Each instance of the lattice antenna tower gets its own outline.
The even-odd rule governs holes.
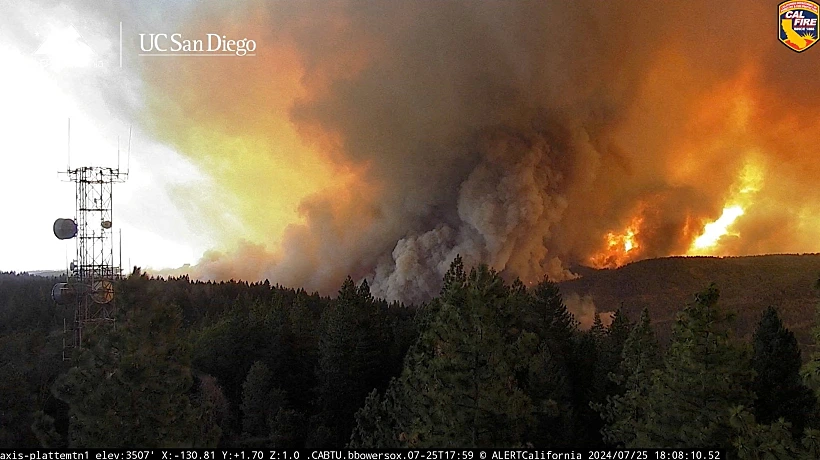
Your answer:
[[[82,348],[84,334],[88,329],[104,325],[113,325],[116,306],[114,295],[114,284],[122,278],[121,253],[119,263],[115,266],[113,232],[113,185],[127,181],[129,170],[122,171],[119,166],[119,145],[117,167],[86,166],[74,168],[70,167],[70,124],[69,120],[69,163],[66,171],[62,172],[75,186],[75,217],[71,219],[57,219],[54,223],[54,232],[58,239],[76,239],[76,256],[67,269],[67,282],[56,284],[52,291],[53,300],[61,305],[74,307],[73,324],[71,328],[71,341],[65,340],[63,358],[67,359],[66,351],[69,347]],[[129,130],[129,163],[130,159],[130,134]],[[65,324],[66,335],[69,329]]]

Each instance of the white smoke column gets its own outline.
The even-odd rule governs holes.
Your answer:
[[[485,136],[482,143],[482,160],[459,187],[456,229],[443,225],[422,234],[409,236],[400,240],[392,252],[392,258],[378,266],[372,285],[374,293],[388,298],[409,301],[422,301],[435,295],[440,287],[441,279],[455,255],[462,254],[467,265],[486,263],[498,270],[512,272],[526,281],[536,281],[545,274],[558,281],[573,276],[548,249],[552,226],[560,221],[568,203],[562,194],[562,176],[550,156],[555,154],[542,134],[524,134],[500,130]]]

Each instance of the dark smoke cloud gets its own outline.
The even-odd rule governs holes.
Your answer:
[[[183,24],[192,31],[216,27],[260,37],[260,58],[250,64],[225,61],[152,63],[143,73],[155,101],[148,115],[173,128],[158,134],[195,159],[208,154],[184,146],[192,126],[205,125],[235,136],[277,136],[264,120],[284,100],[270,95],[279,74],[298,67],[300,91],[286,106],[288,119],[306,142],[322,150],[323,160],[335,168],[356,170],[356,178],[344,191],[318,192],[300,203],[302,222],[287,227],[277,250],[260,248],[247,265],[250,245],[233,255],[211,255],[192,271],[206,278],[227,277],[230,272],[332,293],[346,274],[368,279],[377,296],[419,302],[437,293],[442,275],[456,253],[470,263],[488,263],[508,276],[532,282],[546,274],[554,279],[572,278],[571,264],[586,263],[603,248],[606,232],[622,231],[638,214],[642,220],[637,257],[683,254],[706,221],[717,218],[742,167],[752,156],[767,169],[766,189],[759,192],[760,208],[784,198],[792,205],[792,215],[753,215],[740,233],[753,237],[731,247],[731,253],[805,249],[810,243],[804,229],[795,245],[758,229],[786,220],[779,228],[797,228],[817,192],[798,193],[820,169],[817,161],[793,154],[816,141],[819,123],[810,115],[799,119],[803,129],[784,145],[790,113],[816,112],[817,94],[812,88],[818,65],[810,52],[798,56],[775,41],[775,6],[725,1],[717,13],[714,2],[448,2],[249,2],[230,11],[201,4]],[[784,103],[789,94],[802,96]]]

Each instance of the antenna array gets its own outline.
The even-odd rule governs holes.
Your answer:
[[[68,266],[66,282],[56,284],[52,290],[52,299],[61,305],[74,307],[74,317],[70,344],[64,339],[63,359],[68,359],[66,351],[70,347],[79,348],[83,346],[84,331],[90,327],[113,324],[116,305],[114,298],[114,283],[122,278],[121,257],[117,266],[114,260],[113,225],[113,185],[127,181],[128,171],[122,171],[118,168],[86,166],[72,169],[70,165],[64,173],[75,185],[75,217],[71,219],[57,219],[54,224],[54,234],[59,239],[76,239],[76,258]]]

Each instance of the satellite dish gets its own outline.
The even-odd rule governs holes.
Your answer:
[[[75,288],[71,285],[66,283],[58,283],[53,286],[52,291],[52,300],[59,305],[66,305],[71,304],[75,302],[77,293]]]
[[[101,304],[105,304],[111,302],[114,296],[114,291],[113,286],[111,282],[107,280],[101,280],[93,283],[92,288],[91,297],[94,302]]]
[[[57,238],[62,240],[74,238],[77,234],[77,223],[72,219],[57,218],[53,225],[53,229],[54,233]]]
[[[110,229],[112,226],[112,222],[107,220],[103,221],[101,223],[102,228],[106,229]]]

